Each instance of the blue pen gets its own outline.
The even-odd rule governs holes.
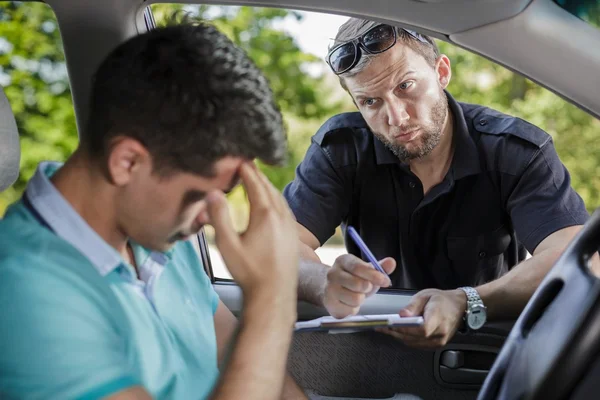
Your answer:
[[[366,256],[373,265],[375,269],[387,276],[389,275],[382,268],[377,260],[367,246],[357,232],[352,226],[348,226],[347,231],[351,237],[361,250]]]

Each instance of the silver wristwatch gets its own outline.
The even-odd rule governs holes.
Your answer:
[[[464,320],[467,327],[472,330],[477,330],[481,328],[485,323],[487,318],[487,310],[483,303],[483,302],[476,289],[469,287],[460,287],[460,289],[464,291],[467,297],[467,308],[464,316]]]

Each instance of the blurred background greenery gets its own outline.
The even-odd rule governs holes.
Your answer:
[[[0,83],[4,87],[16,117],[21,136],[22,155],[20,177],[13,187],[0,195],[0,217],[8,205],[19,197],[38,163],[43,160],[65,160],[77,145],[77,133],[61,38],[52,9],[42,3],[0,2]],[[207,6],[188,6],[169,4],[153,4],[152,9],[158,25],[166,23],[174,12],[183,8],[193,15],[210,20],[248,53],[268,77],[285,118],[289,136],[289,164],[283,168],[262,167],[280,190],[293,179],[295,167],[301,161],[310,142],[310,137],[329,116],[339,112],[356,110],[333,75],[323,68],[321,73],[308,73],[310,66],[323,64],[323,60],[302,50],[293,36],[278,27],[285,18],[303,19],[302,13],[279,9]],[[438,42],[442,52],[448,55],[453,65],[453,78],[448,90],[460,101],[485,105],[527,120],[551,134],[561,159],[571,173],[573,186],[583,198],[590,212],[600,206],[600,122],[549,91],[516,74],[481,57],[444,42]],[[236,220],[245,221],[246,209],[243,192],[238,190],[231,195]],[[597,8],[587,19],[598,26],[600,15]]]

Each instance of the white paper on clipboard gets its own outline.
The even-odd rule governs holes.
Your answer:
[[[423,317],[419,316],[415,317],[402,317],[397,314],[377,314],[373,315],[362,315],[350,316],[345,318],[339,319],[329,316],[319,318],[307,321],[296,322],[295,327],[295,332],[310,331],[328,331],[331,333],[350,333],[365,330],[371,330],[377,328],[400,326],[411,327],[415,327],[422,326],[424,322]]]

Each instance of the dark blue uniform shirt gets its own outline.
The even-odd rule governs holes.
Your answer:
[[[360,113],[344,113],[329,119],[313,137],[305,158],[297,168],[295,180],[285,188],[284,193],[299,223],[306,227],[323,244],[333,235],[336,228],[341,225],[345,235],[347,224],[354,226],[378,259],[390,256],[397,261],[398,267],[391,276],[394,288],[421,289],[431,287],[445,289],[466,285],[473,286],[498,278],[526,257],[526,250],[532,253],[541,241],[554,232],[566,227],[585,223],[589,216],[581,198],[571,187],[569,173],[559,159],[550,136],[532,124],[485,107],[457,102],[447,94],[454,121],[455,151],[451,167],[444,180],[424,195],[420,180],[384,144],[374,137]],[[349,237],[345,236],[346,247],[349,253],[365,258]]]

